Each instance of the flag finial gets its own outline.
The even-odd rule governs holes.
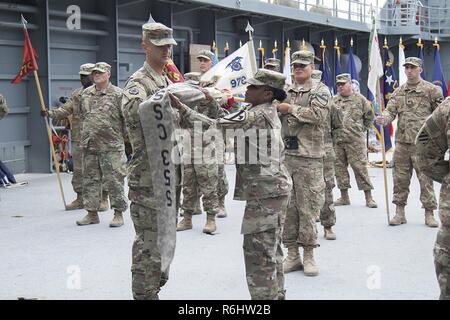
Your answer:
[[[27,21],[21,13],[21,22],[26,29],[26,25],[29,23]]]
[[[263,47],[262,46],[262,40],[260,40],[259,43],[259,48]]]
[[[287,47],[290,48],[290,42],[288,38],[287,43]]]
[[[325,46],[324,45],[324,41],[322,37],[321,42],[321,47]]]
[[[239,40],[239,46],[242,47],[242,42],[243,41]]]
[[[351,36],[350,45],[352,48],[354,43],[354,42],[352,37]]]
[[[244,31],[249,33],[249,40],[252,40],[253,39],[252,34],[254,31],[254,30],[250,24],[249,20],[245,29],[246,30]]]
[[[156,22],[153,18],[150,12],[149,18],[147,22],[148,23],[156,23]]]
[[[335,45],[337,48],[338,44],[338,41],[336,37],[335,41]]]

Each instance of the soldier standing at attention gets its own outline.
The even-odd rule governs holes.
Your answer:
[[[441,223],[437,236],[434,248],[434,261],[437,278],[440,289],[440,300],[450,300],[450,172],[449,161],[444,159],[450,145],[450,100],[448,97],[432,114],[426,121],[419,133],[416,139],[416,144],[418,156],[418,163],[422,173],[435,181],[441,183],[441,187],[439,201],[439,215]]]
[[[204,150],[207,147],[206,142],[196,145],[195,135],[203,136],[203,134],[209,127],[200,123],[199,132],[194,132],[194,122],[187,121],[183,121],[182,127],[189,130],[191,139],[190,143],[191,159],[190,163],[185,163],[183,167],[183,186],[182,190],[183,196],[182,208],[183,212],[183,219],[177,224],[177,231],[183,231],[193,229],[192,219],[192,215],[196,213],[201,213],[200,206],[200,198],[203,194],[203,206],[207,215],[207,220],[203,230],[204,233],[211,234],[217,229],[215,220],[216,216],[221,217],[225,217],[224,198],[228,190],[228,184],[225,176],[226,190],[223,194],[219,179],[219,174],[224,175],[223,162],[215,163],[207,163],[203,158],[203,152],[198,152],[202,158],[196,159],[196,149]],[[213,53],[207,50],[201,50],[197,56],[200,68],[202,74],[208,71],[211,67],[213,63]],[[212,106],[208,104],[201,103],[195,110],[211,118],[216,118],[222,114],[219,105]],[[220,165],[223,170],[218,170]],[[223,202],[219,202],[219,195],[222,201]],[[208,84],[209,87],[214,84]]]
[[[324,141],[324,129],[329,107],[331,103],[331,95],[329,89],[321,83],[316,84],[312,82],[311,76],[314,69],[314,55],[311,51],[302,50],[292,53],[292,63],[294,78],[294,83],[287,88],[287,99],[277,106],[282,125],[282,133],[286,150],[285,164],[293,180],[293,188],[287,213],[285,226],[283,234],[283,242],[288,250],[288,255],[283,265],[285,273],[303,269],[303,265],[299,252],[299,246],[304,247],[304,273],[308,276],[317,276],[319,272],[313,256],[313,249],[319,246],[317,239],[317,231],[315,221],[317,214],[324,204],[324,192],[325,186],[323,174],[323,158],[325,154]]]
[[[227,214],[225,206],[225,196],[227,195],[229,186],[227,178],[225,172],[224,163],[224,159],[218,159],[218,191],[217,189],[219,204],[217,216],[219,218],[226,218]],[[198,55],[197,58],[200,64],[200,70],[202,75],[211,69],[213,65],[214,61],[213,62],[214,56],[212,52],[208,50],[201,50]],[[214,77],[212,83],[201,83],[201,87],[212,87],[216,84],[219,79]]]
[[[0,94],[0,119],[2,119],[8,114],[9,110],[7,106],[6,101],[2,94]]]
[[[45,110],[40,112],[43,117],[48,117],[59,120],[66,119],[71,116],[71,139],[72,145],[71,150],[73,165],[73,171],[72,182],[73,190],[77,193],[77,198],[71,203],[66,206],[66,210],[70,210],[83,209],[82,184],[82,150],[80,145],[81,131],[81,95],[85,89],[93,85],[92,71],[96,64],[88,63],[80,66],[79,76],[82,87],[79,88],[74,91],[68,101],[58,108],[53,110]],[[102,190],[102,199],[99,211],[104,211],[108,210],[108,195],[105,187]]]
[[[209,119],[181,103],[175,96],[171,95],[172,106],[179,109],[182,117],[206,122],[212,125],[216,125],[224,129],[233,128],[247,130],[258,130],[259,136],[267,134],[266,145],[260,145],[259,139],[245,139],[245,151],[255,150],[257,154],[251,154],[242,164],[237,157],[237,178],[235,188],[235,200],[247,201],[242,224],[241,232],[244,236],[243,248],[247,282],[251,298],[257,300],[276,300],[285,298],[284,279],[282,264],[283,253],[281,247],[281,236],[286,211],[292,186],[292,182],[283,163],[283,143],[280,134],[281,125],[273,100],[283,101],[287,95],[283,90],[285,82],[285,76],[280,73],[260,68],[253,78],[247,81],[249,85],[246,92],[245,101],[253,105],[247,110],[243,110],[216,120]],[[266,161],[257,161],[250,163],[249,158],[263,154]],[[277,152],[267,155],[267,150],[272,150],[272,146],[277,146]],[[206,96],[209,101],[213,98]]]
[[[196,135],[203,137],[203,134],[208,130],[209,124],[198,121],[185,119],[181,123],[181,127],[188,130],[191,139],[188,148],[190,148],[190,159],[189,163],[184,163],[183,170],[183,201],[182,205],[183,213],[183,219],[177,224],[177,231],[189,230],[193,228],[192,217],[200,200],[200,195],[203,195],[203,207],[206,211],[207,217],[206,223],[203,229],[204,233],[211,234],[217,230],[215,219],[218,214],[224,212],[219,212],[219,201],[218,192],[220,195],[219,178],[219,166],[223,166],[223,162],[209,161],[204,158],[202,150],[213,147],[216,143],[203,138],[196,146],[197,139],[194,139]],[[194,108],[198,112],[210,118],[217,118],[225,114],[220,106],[214,99],[206,103],[203,102]],[[212,53],[207,50],[201,50],[197,58],[200,62],[201,70],[209,69],[212,64]],[[223,169],[220,173],[224,174]]]
[[[345,73],[336,76],[336,86],[339,93],[333,97],[333,103],[343,114],[343,127],[337,131],[335,147],[336,158],[335,163],[336,178],[338,187],[341,193],[341,198],[337,199],[334,204],[338,206],[350,204],[348,189],[351,188],[349,174],[347,170],[349,164],[353,169],[359,190],[363,190],[365,194],[366,206],[370,208],[376,208],[377,204],[372,197],[371,191],[373,187],[371,183],[367,167],[368,161],[367,157],[366,134],[372,123],[374,118],[374,113],[369,101],[365,97],[358,93],[353,91],[351,78],[350,74]]]
[[[134,299],[141,300],[157,299],[160,288],[168,281],[168,270],[161,272],[161,257],[157,243],[157,209],[155,205],[152,180],[146,146],[139,115],[139,105],[161,89],[165,88],[171,83],[163,71],[171,56],[172,46],[177,44],[172,35],[173,30],[162,24],[150,21],[143,25],[141,48],[145,51],[146,59],[143,66],[128,79],[124,89],[122,101],[122,108],[125,119],[129,137],[134,153],[130,163],[128,180],[129,190],[129,198],[131,202],[130,211],[136,234],[132,251],[132,291]]]
[[[275,58],[268,58],[265,60],[264,67],[266,69],[275,71],[280,72],[280,60]]]
[[[404,64],[407,82],[395,90],[387,106],[382,115],[377,117],[377,123],[381,125],[386,125],[393,121],[398,115],[398,122],[396,134],[396,146],[393,160],[394,164],[393,173],[393,181],[394,185],[393,190],[393,202],[396,206],[396,215],[390,220],[389,224],[395,226],[406,223],[405,210],[409,193],[409,187],[413,169],[414,169],[419,180],[421,193],[420,199],[425,210],[425,224],[430,227],[438,227],[438,224],[434,218],[433,210],[437,208],[436,198],[435,198],[432,179],[422,174],[417,162],[416,147],[414,144],[415,138],[420,128],[425,120],[437,107],[443,100],[443,95],[440,89],[431,83],[421,79],[420,75],[422,70],[422,60],[415,57],[407,57]]]
[[[336,222],[336,215],[333,200],[333,189],[335,186],[335,178],[334,163],[336,159],[333,144],[333,139],[338,129],[342,128],[342,121],[343,116],[341,111],[337,109],[335,105],[332,102],[329,107],[328,115],[325,124],[324,137],[325,155],[323,161],[323,171],[325,183],[325,202],[323,207],[320,211],[320,215],[319,220],[324,228],[324,235],[327,240],[336,240],[336,235],[332,228]],[[314,70],[311,77],[316,86],[321,80],[322,72],[319,70]]]
[[[113,219],[110,223],[110,227],[119,227],[123,225],[123,213],[127,208],[127,200],[124,194],[124,179],[126,175],[126,160],[124,139],[126,135],[124,119],[121,109],[121,102],[122,90],[110,83],[111,66],[104,62],[98,62],[93,69],[93,77],[94,85],[84,90],[81,97],[81,118],[82,122],[81,137],[81,146],[83,150],[82,170],[83,180],[82,184],[83,204],[88,213],[85,217],[76,223],[80,226],[99,223],[98,211],[100,207],[102,188],[102,184],[106,186],[111,200],[111,208],[115,210]]]

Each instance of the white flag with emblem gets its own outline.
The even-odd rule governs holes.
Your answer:
[[[240,94],[245,92],[247,85],[247,80],[253,77],[257,70],[256,58],[253,43],[253,41],[248,41],[247,43],[212,67],[212,68],[201,77],[201,82],[211,82],[215,77],[220,78],[215,85],[217,89],[230,91],[234,95]]]

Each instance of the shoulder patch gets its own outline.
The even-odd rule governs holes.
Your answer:
[[[147,99],[147,94],[145,90],[140,84],[136,83],[129,83],[127,87],[123,90],[123,95],[129,99],[130,100],[138,99],[145,100]]]
[[[318,91],[317,93],[316,91],[312,97],[312,99],[316,98],[319,103],[323,106],[326,106],[328,103],[330,99],[330,95],[326,92],[324,92]]]

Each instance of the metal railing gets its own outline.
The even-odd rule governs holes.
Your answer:
[[[396,27],[400,32],[402,27],[412,30],[415,28],[417,33],[432,35],[438,37],[446,36],[450,37],[450,7],[436,7],[423,5],[421,1],[417,0],[387,0],[383,6],[379,6],[379,1],[361,0],[259,0],[277,5],[290,7],[305,11],[318,13],[338,18],[370,24],[373,13],[376,17],[378,26],[382,29],[388,27],[394,32]]]

